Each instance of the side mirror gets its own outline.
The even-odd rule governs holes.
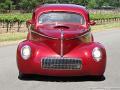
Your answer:
[[[90,25],[92,26],[96,24],[96,22],[94,21],[90,21]]]
[[[26,23],[28,25],[32,24],[32,20],[27,20]]]
[[[32,20],[28,20],[27,22],[26,20],[26,25],[28,29],[29,30],[34,29],[34,26]]]

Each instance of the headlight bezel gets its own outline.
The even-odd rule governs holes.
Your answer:
[[[24,60],[28,60],[30,58],[31,54],[31,47],[28,45],[24,45],[21,49],[21,56]],[[24,54],[27,53],[27,55]],[[26,50],[28,51],[25,51]]]
[[[98,62],[101,61],[102,57],[102,52],[101,48],[97,47],[95,47],[92,51],[92,56],[94,60],[94,61]]]

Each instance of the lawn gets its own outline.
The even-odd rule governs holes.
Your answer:
[[[115,28],[120,28],[120,22],[116,22],[118,23],[111,23],[102,25],[98,25],[92,26],[92,30],[95,31],[108,30]]]
[[[0,34],[0,42],[7,41],[13,41],[25,39],[27,35],[27,32],[22,33],[24,32],[21,33],[21,32],[17,33],[8,33]]]

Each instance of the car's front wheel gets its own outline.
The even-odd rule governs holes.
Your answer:
[[[18,78],[21,79],[27,78],[29,76],[26,74],[22,74],[24,73],[19,72],[19,74]]]
[[[101,81],[105,80],[105,79],[104,75],[101,75],[97,76],[93,76],[93,79],[97,81]]]

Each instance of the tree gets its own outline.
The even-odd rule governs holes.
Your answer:
[[[14,10],[15,6],[16,5],[16,9],[20,9],[26,12],[30,12],[37,6],[41,4],[54,3],[61,3],[72,4],[76,4],[85,6],[89,8],[101,8],[103,6],[107,6],[120,7],[120,0],[0,0],[0,10],[5,12],[9,10],[9,13],[13,8]],[[12,4],[16,4],[15,5],[14,5]]]
[[[112,6],[116,7],[120,7],[120,0],[109,0],[109,5]]]
[[[98,7],[98,6],[96,2],[96,0],[90,0],[88,3],[87,7],[90,8],[94,8]]]
[[[47,1],[49,0],[21,0],[19,3],[19,7],[23,10],[27,11],[25,12],[30,12],[37,6],[46,2]]]
[[[21,0],[19,3],[20,8],[24,10],[27,10],[28,13],[28,9],[29,11],[31,6],[30,5],[30,1],[26,0]]]
[[[2,10],[3,11],[9,10],[9,12],[16,6],[13,5],[13,1],[9,0],[4,0],[4,1],[0,3],[0,7]]]
[[[101,8],[104,4],[106,1],[107,0],[96,0],[96,2],[98,6],[98,8]]]

